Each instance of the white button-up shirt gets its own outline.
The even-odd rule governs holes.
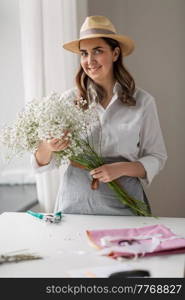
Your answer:
[[[102,104],[97,104],[97,108],[102,130],[101,151],[102,157],[116,157],[121,156],[126,158],[131,161],[139,161],[144,167],[146,171],[146,179],[140,179],[144,185],[150,185],[155,175],[157,175],[164,166],[167,158],[167,153],[159,121],[157,109],[154,97],[144,90],[137,87],[133,96],[136,100],[136,106],[127,106],[122,103],[119,98],[119,91],[120,87],[119,83],[116,83],[113,90],[113,96],[107,107],[103,108]],[[41,172],[55,168],[54,157],[49,164],[45,166],[39,167],[34,156],[32,156],[32,165],[36,172]],[[74,88],[65,92],[63,95],[70,100],[76,96],[76,88]]]

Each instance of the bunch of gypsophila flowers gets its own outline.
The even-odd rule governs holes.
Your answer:
[[[77,163],[78,166],[86,169],[91,170],[105,164],[104,160],[101,154],[101,137],[100,140],[99,151],[95,150],[93,142],[93,134],[94,128],[97,128],[101,134],[101,127],[97,111],[96,110],[96,104],[92,104],[85,108],[87,101],[81,98],[79,99],[68,99],[53,91],[49,96],[38,99],[34,99],[26,104],[24,110],[18,113],[15,121],[12,126],[5,126],[0,133],[0,142],[6,146],[9,153],[7,158],[9,159],[18,155],[21,156],[26,152],[35,153],[41,141],[45,140],[49,140],[53,138],[61,138],[67,130],[65,138],[70,139],[69,145],[66,149],[59,151],[53,153],[57,168],[63,163],[70,161]],[[151,215],[146,204],[143,202],[132,197],[114,180],[110,182],[106,183],[117,195],[122,204],[126,204],[136,215],[147,216]]]
[[[66,138],[70,138],[71,143],[69,147],[60,153],[54,153],[56,160],[56,164],[59,165],[64,162],[72,156],[77,156],[84,151],[83,150],[79,142],[86,134],[89,126],[97,121],[96,115],[91,105],[85,112],[81,107],[86,101],[82,99],[79,100],[80,105],[75,105],[73,100],[66,99],[56,92],[52,92],[49,96],[38,99],[34,99],[26,104],[23,110],[17,114],[15,121],[11,126],[5,126],[1,129],[0,136],[0,142],[7,147],[8,153],[7,158],[11,159],[12,157],[21,156],[28,152],[34,153],[38,149],[39,143],[43,140],[49,140],[52,138],[60,138],[64,135],[64,131],[67,129],[68,133]]]

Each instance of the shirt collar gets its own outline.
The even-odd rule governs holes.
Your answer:
[[[117,94],[118,97],[119,95],[122,91],[122,89],[121,84],[117,81],[116,81],[114,86],[113,89],[113,95],[116,94]]]
[[[110,107],[114,102],[118,100],[120,95],[122,91],[122,88],[119,82],[117,80],[113,88],[113,95],[108,105],[107,105],[106,109]]]
[[[118,99],[121,92],[122,92],[122,88],[119,82],[117,81],[116,81],[113,88],[113,96],[110,102],[111,104],[114,97],[114,101],[113,102],[117,99]],[[89,81],[88,80],[87,86],[87,90],[88,96],[90,96],[93,102],[96,102],[97,93],[93,87],[91,82]]]

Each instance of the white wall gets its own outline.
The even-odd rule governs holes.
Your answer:
[[[154,180],[150,188],[146,191],[149,197],[154,213],[159,216],[168,216],[185,217],[185,186],[184,182],[185,174],[185,144],[184,133],[185,111],[184,91],[185,77],[185,61],[184,57],[185,41],[185,36],[184,32],[185,24],[185,0],[135,0],[88,0],[88,11],[89,15],[105,15],[110,18],[117,28],[120,33],[129,35],[135,40],[136,46],[135,52],[129,57],[125,59],[126,65],[135,78],[137,85],[150,92],[156,99],[161,125],[167,148],[169,158],[164,169]]]
[[[0,127],[2,127],[4,123],[10,124],[15,118],[16,113],[24,106],[24,96],[23,81],[21,61],[21,44],[20,37],[19,14],[19,0],[1,0],[0,5],[0,74]],[[4,162],[1,148],[0,163],[0,183],[10,183],[33,182],[35,179],[30,167],[29,155],[21,160],[17,159],[8,165],[5,165]]]

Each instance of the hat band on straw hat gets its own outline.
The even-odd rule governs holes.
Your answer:
[[[80,38],[81,38],[89,34],[115,34],[115,32],[110,30],[104,29],[97,29],[99,28],[95,29],[96,28],[92,29],[88,29],[84,31],[80,32]]]

